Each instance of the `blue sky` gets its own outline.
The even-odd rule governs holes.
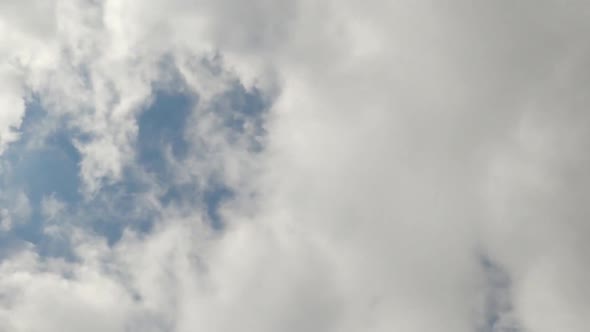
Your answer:
[[[193,181],[175,183],[175,171],[170,162],[184,162],[190,154],[200,153],[185,136],[190,124],[189,117],[193,116],[199,102],[198,95],[180,91],[156,91],[151,102],[137,113],[136,121],[138,129],[135,144],[136,155],[133,164],[128,166],[122,179],[104,187],[92,197],[84,197],[80,176],[81,156],[74,142],[89,137],[70,125],[67,118],[54,117],[45,110],[39,98],[32,98],[27,104],[19,141],[10,145],[2,157],[3,170],[2,190],[6,195],[2,208],[11,209],[16,193],[24,193],[28,199],[31,210],[30,214],[18,220],[7,236],[32,243],[37,247],[40,255],[67,255],[67,243],[51,244],[54,240],[42,230],[46,222],[42,212],[43,201],[50,197],[64,204],[67,210],[76,215],[75,220],[68,221],[107,239],[110,245],[116,244],[125,229],[141,232],[150,232],[154,219],[158,217],[157,211],[144,211],[138,214],[130,213],[142,193],[153,190],[151,181],[162,187],[162,191],[158,198],[162,206],[176,206],[187,205],[202,206],[205,214],[205,221],[212,229],[222,230],[224,222],[219,211],[220,205],[233,196],[233,190],[217,178],[205,179],[206,185],[199,185]],[[243,135],[242,126],[247,119],[253,120],[259,126],[258,133],[262,134],[262,117],[266,107],[261,95],[255,91],[249,93],[237,82],[233,88],[218,98],[217,103],[224,103],[223,123],[232,137]],[[255,145],[252,149],[261,150],[261,146]]]

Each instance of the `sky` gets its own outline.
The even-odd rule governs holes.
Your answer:
[[[590,221],[590,168],[589,57],[590,5],[585,1],[525,0],[521,1],[325,0],[4,0],[0,2],[0,332],[190,332],[194,331],[317,332],[585,332],[590,324]]]

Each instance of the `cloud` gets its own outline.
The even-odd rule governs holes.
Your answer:
[[[6,145],[18,139],[18,133],[17,129],[20,125],[24,114],[24,100],[22,96],[22,90],[20,81],[17,73],[10,68],[2,68],[1,71],[2,71],[0,84],[3,92],[0,96],[0,106],[3,110],[0,120],[0,151],[4,150]]]
[[[4,2],[0,17],[0,59],[7,59],[0,71],[0,119],[2,248],[10,247],[0,261],[0,330],[13,331],[302,331],[519,331],[584,331],[587,322],[587,189],[586,54],[587,5],[580,1],[558,6],[550,1],[476,4],[460,1],[444,4],[404,1],[214,1],[155,0],[147,4],[124,0]]]
[[[31,217],[31,205],[28,196],[22,191],[10,193],[9,195],[3,194],[1,198],[5,207],[1,209],[0,228],[4,231],[8,231],[18,224],[22,224],[28,222]],[[11,197],[5,197],[10,195]]]

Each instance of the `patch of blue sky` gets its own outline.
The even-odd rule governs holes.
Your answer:
[[[224,222],[219,212],[220,207],[223,202],[229,200],[234,196],[234,192],[228,187],[224,185],[217,185],[205,190],[203,194],[203,198],[205,203],[206,211],[210,221],[210,225],[217,230],[223,229],[224,225]]]
[[[139,128],[137,142],[138,142],[137,150],[138,160],[145,170],[160,176],[170,176],[168,164],[164,154],[165,149],[169,148],[174,158],[183,159],[187,154],[189,150],[189,143],[184,137],[186,122],[191,113],[192,108],[198,101],[198,99],[188,94],[174,94],[170,92],[161,91],[156,93],[153,103],[144,111],[140,115],[138,119],[138,126]]]
[[[27,105],[27,110],[21,128],[21,139],[10,145],[2,157],[1,189],[8,196],[14,196],[24,192],[32,209],[28,220],[20,220],[13,222],[12,231],[13,235],[26,241],[39,244],[43,240],[41,208],[43,197],[52,195],[61,200],[73,203],[80,201],[81,197],[79,191],[80,181],[77,175],[80,156],[68,137],[68,133],[64,131],[47,132],[38,129],[49,119],[37,99],[32,99]],[[34,140],[42,140],[43,144],[35,144]],[[8,199],[3,204],[10,204],[12,199]],[[9,209],[13,207],[9,205],[3,208]]]
[[[213,106],[215,108],[223,110],[221,114],[223,117],[225,125],[232,130],[230,139],[236,140],[240,137],[246,136],[246,125],[251,126],[255,137],[249,137],[249,147],[252,152],[260,152],[263,148],[261,143],[257,138],[264,136],[264,114],[267,109],[269,104],[260,91],[255,88],[250,91],[246,90],[240,82],[235,82],[233,88],[217,98]]]
[[[264,123],[264,116],[270,104],[258,89],[246,90],[240,82],[235,82],[232,89],[218,97],[213,107],[224,110],[220,113],[224,120],[224,125],[229,129],[230,141],[237,141],[244,138],[248,143],[248,148],[251,153],[257,153],[263,151],[263,144],[261,138],[265,136]],[[212,185],[204,192],[204,199],[207,211],[213,228],[218,229],[223,229],[223,221],[219,213],[219,209],[222,203],[231,199],[234,195],[233,190],[229,187],[222,183],[212,181]],[[251,126],[250,130],[246,130],[247,125]]]
[[[233,189],[217,179],[206,179],[200,183],[206,183],[205,187],[198,187],[196,183],[177,183],[173,180],[175,175],[163,153],[167,149],[172,152],[172,157],[181,162],[191,150],[190,143],[185,139],[186,128],[191,112],[198,104],[198,98],[184,93],[166,91],[157,93],[153,103],[139,118],[138,150],[139,164],[143,166],[146,171],[157,175],[157,179],[166,185],[166,190],[160,198],[163,205],[199,205],[204,207],[210,224],[213,228],[219,230],[223,228],[223,221],[219,213],[219,209],[222,203],[234,197]],[[253,125],[255,134],[260,136],[264,135],[263,126],[263,113],[267,108],[267,104],[258,90],[248,91],[237,81],[230,90],[215,99],[211,109],[222,119],[224,124],[231,136],[245,136],[244,126],[247,121]],[[251,139],[251,151],[260,151],[262,147],[257,140]],[[193,154],[200,152],[192,150]]]
[[[0,248],[9,243],[20,240],[33,243],[41,254],[47,256],[67,256],[71,254],[68,249],[69,243],[68,237],[52,238],[44,232],[45,218],[42,212],[43,200],[51,197],[63,203],[68,217],[53,222],[68,224],[86,228],[105,237],[109,244],[115,244],[127,228],[142,233],[150,232],[159,211],[142,208],[142,195],[153,189],[152,184],[143,175],[147,174],[158,182],[164,189],[159,202],[165,206],[193,206],[202,207],[212,229],[222,230],[224,223],[219,212],[220,205],[234,196],[234,190],[218,179],[205,179],[206,187],[200,187],[195,183],[179,183],[174,180],[175,176],[170,157],[175,163],[186,159],[189,153],[198,153],[185,136],[190,116],[199,102],[198,97],[181,89],[156,91],[152,102],[137,117],[138,131],[135,165],[127,168],[121,181],[105,186],[93,199],[85,200],[81,193],[81,181],[79,175],[80,155],[72,141],[90,139],[67,125],[67,119],[52,118],[43,108],[39,98],[33,98],[28,102],[21,130],[21,139],[10,145],[1,158],[0,189],[6,197],[15,196],[20,192],[26,194],[30,203],[31,212],[28,219],[14,224],[10,231],[0,235]],[[213,109],[223,120],[231,135],[245,135],[244,126],[246,122],[254,125],[256,135],[263,135],[263,116],[267,103],[258,91],[248,91],[237,82],[232,90],[217,98],[217,109]],[[12,208],[10,199],[0,199],[0,208]],[[253,146],[253,150],[262,150],[262,146]]]
[[[508,332],[517,332],[522,331],[519,322],[514,319],[511,314],[513,310],[513,306],[511,302],[512,296],[512,281],[504,269],[498,264],[483,254],[480,258],[481,267],[482,266],[487,287],[484,300],[484,322],[477,330],[477,332],[493,332],[497,331]]]

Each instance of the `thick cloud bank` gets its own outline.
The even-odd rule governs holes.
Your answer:
[[[590,323],[589,170],[590,116],[588,112],[590,5],[584,1],[471,1],[187,0],[3,0],[0,11],[0,332],[140,331],[151,332],[227,331],[540,332],[586,332]]]

